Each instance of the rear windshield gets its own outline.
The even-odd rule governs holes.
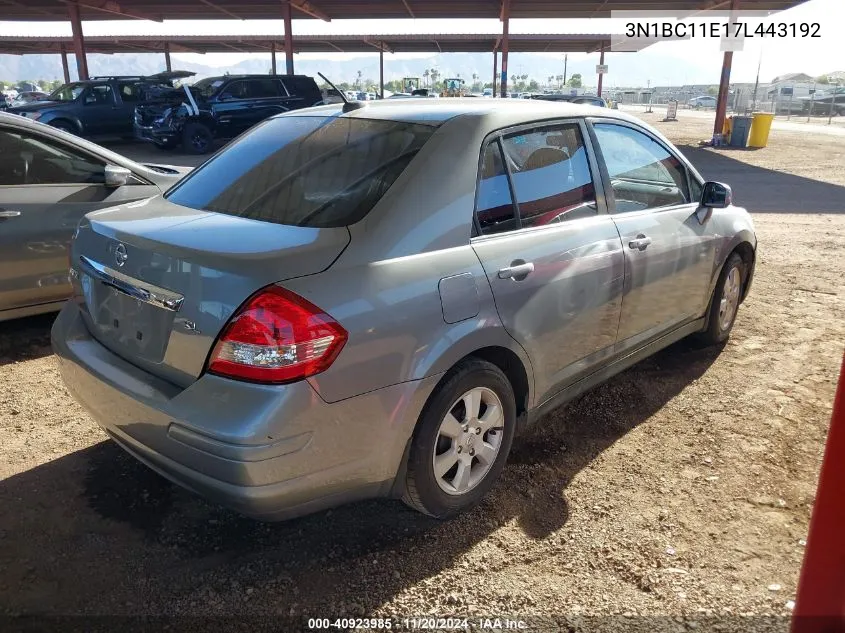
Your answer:
[[[193,173],[166,196],[171,202],[189,207],[286,225],[324,228],[345,226],[361,220],[386,192],[435,130],[433,126],[401,122],[343,118],[309,117],[283,117],[268,120],[240,138]]]

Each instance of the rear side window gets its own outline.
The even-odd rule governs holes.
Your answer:
[[[434,132],[434,126],[392,121],[380,121],[352,118],[299,117],[282,117],[265,121],[238,139],[179,184],[167,197],[170,201],[184,206],[280,224],[313,227],[341,227],[357,222],[365,216],[387,191]]]
[[[510,169],[522,227],[537,226],[595,215],[597,211],[595,191],[580,127],[576,124],[564,124],[505,136],[502,142],[507,164]]]
[[[118,87],[122,102],[129,103],[139,102],[141,99],[141,86],[135,82],[119,82]]]
[[[497,140],[487,145],[482,159],[476,204],[476,211],[480,229],[483,236],[516,229],[517,224],[513,202],[508,182],[508,176],[504,166],[500,146]]]

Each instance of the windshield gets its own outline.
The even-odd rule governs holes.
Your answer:
[[[434,126],[401,122],[343,118],[305,117],[281,117],[268,120],[240,138],[193,173],[166,196],[171,202],[193,208],[281,224],[312,227],[341,227],[357,222],[365,216],[383,196],[435,130]]]
[[[85,89],[87,85],[80,83],[70,83],[72,84],[67,84],[59,88],[49,95],[49,100],[54,101],[75,101]]]
[[[205,78],[194,83],[190,86],[193,92],[197,93],[204,98],[208,98],[215,94],[220,87],[225,83],[225,80],[221,78]]]

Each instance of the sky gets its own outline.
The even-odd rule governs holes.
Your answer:
[[[845,0],[811,0],[766,20],[776,22],[819,24],[819,38],[770,38],[745,40],[742,51],[735,53],[731,78],[733,82],[753,82],[760,62],[760,78],[767,81],[777,75],[793,72],[803,72],[813,76],[845,69],[845,58],[838,28],[845,20]],[[464,33],[501,33],[501,24],[496,20],[335,20],[330,23],[309,19],[293,21],[293,34],[323,34]],[[282,20],[251,20],[165,21],[161,23],[145,21],[125,20],[84,22],[85,35],[206,34],[257,34],[284,33]],[[648,52],[664,57],[668,64],[689,64],[692,69],[688,83],[718,83],[722,59],[719,38],[694,38],[689,40],[661,42],[650,47]],[[510,21],[511,33],[623,33],[627,19],[517,20]],[[0,33],[25,31],[30,36],[70,35],[70,23],[20,23],[0,22]],[[255,55],[232,53],[195,54],[173,53],[172,58],[213,66],[229,66]],[[296,55],[296,59],[351,59],[357,55],[336,53]],[[659,64],[655,66],[652,85],[662,85]],[[605,59],[612,77],[614,56],[625,53],[608,53]],[[434,56],[427,54],[394,54],[393,58]],[[585,59],[587,54],[570,54],[570,60]],[[561,53],[545,53],[553,57],[562,57]]]

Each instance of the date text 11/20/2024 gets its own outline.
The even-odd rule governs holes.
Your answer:
[[[430,630],[434,631],[451,630],[477,630],[510,631],[527,630],[528,626],[524,620],[498,617],[480,618],[448,618],[426,617],[412,617],[404,618],[309,618],[307,624],[309,630],[354,630],[358,629],[371,630]]]

